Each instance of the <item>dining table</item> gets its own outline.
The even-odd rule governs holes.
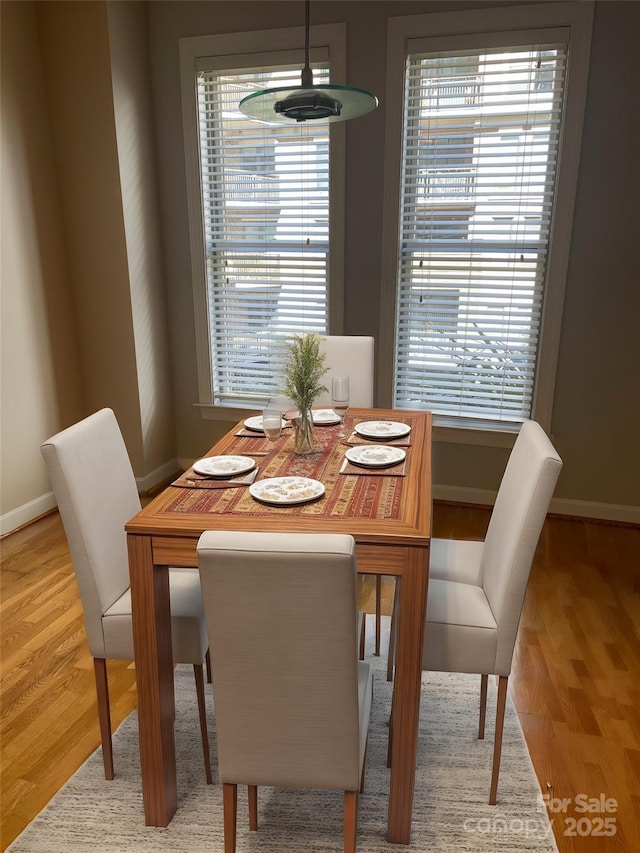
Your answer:
[[[425,411],[350,408],[344,430],[330,418],[314,426],[314,451],[307,455],[295,455],[293,429],[287,425],[276,440],[270,443],[263,433],[240,420],[204,456],[244,456],[255,461],[254,473],[227,479],[204,477],[192,468],[180,475],[126,524],[131,589],[138,706],[139,743],[145,822],[149,826],[167,827],[176,811],[178,801],[174,728],[175,708],[169,596],[169,567],[197,567],[197,543],[202,532],[213,529],[257,531],[350,533],[355,539],[359,574],[394,576],[399,583],[393,710],[394,732],[391,749],[387,834],[389,843],[410,844],[417,750],[432,511],[431,474],[431,414]],[[304,477],[322,485],[321,493],[303,503],[260,499],[259,485],[269,478]],[[393,465],[367,468],[349,461],[344,455],[350,448],[383,446],[403,448],[403,460]]]

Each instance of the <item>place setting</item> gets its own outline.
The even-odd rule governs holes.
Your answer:
[[[331,426],[341,424],[341,417],[332,409],[326,408],[324,409],[312,409],[312,419],[314,426]]]
[[[173,486],[191,489],[195,488],[216,489],[250,485],[254,482],[259,470],[253,457],[239,455],[224,455],[218,456],[205,457],[197,461],[180,477],[172,483]]]
[[[295,476],[280,476],[282,477],[265,478],[250,485],[248,490],[250,495],[258,502],[274,506],[292,506],[310,502],[317,500],[325,494],[325,485],[319,481],[311,478]]]
[[[392,445],[396,447],[409,447],[411,443],[411,426],[404,422],[388,420],[381,420],[377,421],[362,421],[354,424],[351,434],[342,443],[352,446],[372,446],[373,441],[386,445]]]
[[[407,451],[401,447],[386,445],[359,445],[350,447],[346,450],[344,460],[339,470],[339,474],[356,475],[363,475],[404,476],[406,472],[407,460]]]

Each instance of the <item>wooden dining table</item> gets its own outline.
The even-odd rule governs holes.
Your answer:
[[[261,433],[248,430],[241,421],[213,446],[207,455],[242,455],[254,458],[258,467],[257,481],[268,477],[301,476],[319,480],[326,489],[319,499],[303,504],[269,505],[252,498],[247,485],[225,485],[185,472],[126,524],[132,599],[141,771],[146,825],[167,827],[177,809],[177,792],[174,723],[175,712],[168,568],[197,566],[196,546],[202,532],[209,529],[349,533],[356,539],[358,573],[393,576],[400,579],[394,695],[394,736],[392,740],[387,841],[407,845],[410,841],[421,690],[422,654],[428,581],[431,522],[431,413],[380,409],[350,409],[346,420],[347,434],[341,437],[337,425],[315,426],[313,454],[298,457],[293,450],[293,429],[283,429],[281,437],[271,445]],[[406,460],[394,468],[365,469],[345,464],[344,455],[349,446],[377,442],[350,430],[366,421],[398,422],[411,427],[409,435],[382,442],[405,448]]]

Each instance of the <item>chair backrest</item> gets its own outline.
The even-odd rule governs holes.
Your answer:
[[[356,569],[355,542],[351,536],[336,534],[299,534],[208,531],[201,536],[198,546],[198,559],[212,661],[220,778],[222,782],[270,786],[359,790],[360,766],[356,620]]]
[[[126,447],[113,411],[105,408],[52,437],[40,446],[59,509],[71,554],[80,592],[91,653],[95,657],[106,657],[102,626],[102,614],[125,592],[129,585],[127,545],[124,524],[140,510],[141,504]]]
[[[530,571],[538,541],[563,462],[542,428],[535,421],[525,421],[522,426],[511,453],[501,483],[491,517],[483,548],[481,568],[483,588],[497,623],[498,629],[495,675],[509,675],[513,651]]]
[[[314,406],[331,406],[331,379],[335,376],[350,376],[350,405],[357,407],[373,407],[374,387],[374,338],[366,336],[325,336],[320,345],[320,351],[326,355],[325,366],[329,368],[322,381],[329,391],[317,397]]]

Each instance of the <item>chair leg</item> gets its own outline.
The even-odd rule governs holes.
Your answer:
[[[249,818],[249,829],[255,832],[258,828],[257,794],[257,786],[252,785],[248,785],[248,796]]]
[[[207,683],[212,684],[212,673],[211,662],[210,651],[208,648],[205,656],[207,675]]]
[[[224,853],[235,853],[236,849],[237,807],[237,785],[230,783],[223,783],[223,813],[224,835]]]
[[[367,759],[368,745],[368,737],[365,743],[365,749],[362,766],[360,784],[359,793],[362,794],[364,793],[365,773]]]
[[[389,722],[388,748],[387,755],[387,767],[390,768],[392,761],[393,728],[394,724],[394,716],[395,694],[395,689],[392,694],[391,707]]]
[[[485,728],[486,710],[487,691],[488,683],[488,675],[484,673],[481,677],[480,702],[479,717],[479,730],[478,739],[484,739]]]
[[[104,765],[105,779],[113,781],[114,771],[111,732],[110,707],[106,660],[102,658],[93,658],[97,698],[100,731]]]
[[[376,575],[375,580],[375,616],[376,620],[375,625],[375,645],[374,656],[380,656],[381,624],[381,601],[382,589],[381,585],[382,579],[382,575]]]
[[[358,791],[344,791],[344,853],[355,853],[356,849],[357,819],[358,795]]]
[[[359,621],[359,659],[364,661],[365,655],[366,624],[366,615],[363,611],[359,611],[358,617]]]
[[[206,778],[207,784],[212,784],[212,777],[206,715],[204,688],[204,683],[203,666],[202,664],[193,666],[196,685],[196,689],[200,723]]]
[[[504,721],[508,681],[508,677],[500,676],[498,683],[498,691],[494,742],[494,746],[492,770],[489,804],[496,805],[499,770],[500,766]]]
[[[397,621],[399,601],[400,584],[401,582],[400,578],[396,578],[395,584],[392,613],[391,619],[389,643],[387,667],[387,681],[392,681],[393,677],[395,658],[395,649],[397,634]]]

